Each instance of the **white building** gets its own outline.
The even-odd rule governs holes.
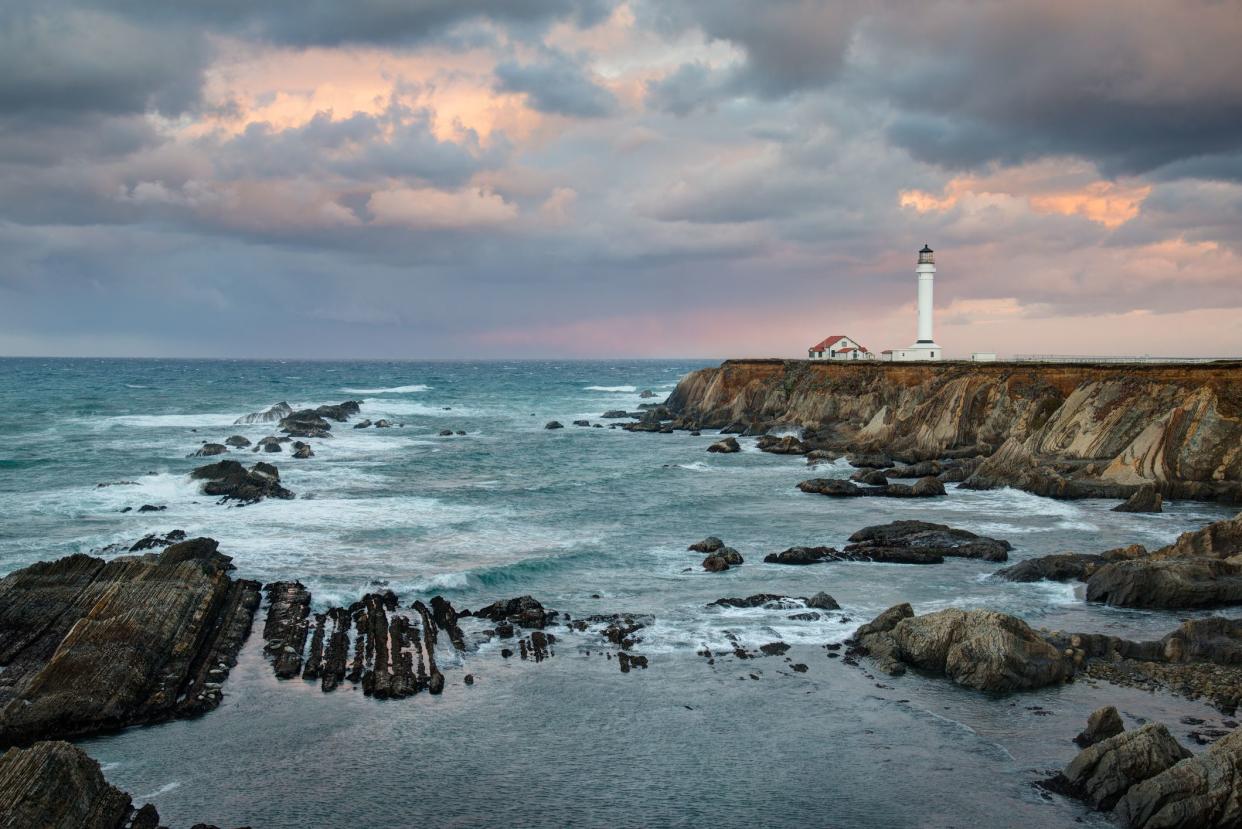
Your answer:
[[[874,360],[874,354],[856,341],[844,335],[833,335],[812,346],[808,350],[808,358],[812,360],[836,360],[840,361],[859,360]]]
[[[918,282],[918,322],[917,341],[906,349],[893,349],[891,357],[885,357],[894,361],[938,361],[943,359],[943,350],[933,339],[933,284],[936,271],[932,249],[926,243],[920,252],[916,270]]]

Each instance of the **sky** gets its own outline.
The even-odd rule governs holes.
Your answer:
[[[1242,0],[843,0],[351,0],[10,0],[0,5],[0,355],[343,358],[688,357],[797,356],[829,334],[847,334],[877,352],[915,340],[915,254],[926,241],[937,251],[936,338],[947,352],[1242,356]]]

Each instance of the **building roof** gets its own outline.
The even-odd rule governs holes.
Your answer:
[[[934,252],[926,242],[923,248],[918,253],[932,253]]]
[[[844,339],[849,339],[844,335],[832,335],[819,343],[810,347],[809,351],[823,351],[831,349],[836,343]],[[859,345],[858,350],[865,353],[869,351],[866,347]],[[841,349],[845,351],[850,349]]]

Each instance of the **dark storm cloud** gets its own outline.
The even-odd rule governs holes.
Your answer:
[[[522,64],[507,62],[495,66],[496,90],[502,92],[524,94],[530,106],[540,112],[588,118],[607,116],[615,111],[617,102],[613,93],[591,79],[582,65],[568,56],[560,53],[550,52],[537,62]]]
[[[458,25],[479,20],[489,20],[515,27],[541,27],[558,20],[569,20],[584,27],[596,24],[611,12],[615,0],[354,0],[345,3],[334,0],[187,0],[169,3],[164,0],[83,0],[134,19],[151,20],[176,27],[205,25],[216,31],[293,46],[333,46],[345,44],[395,45],[421,42]]]
[[[0,115],[20,115],[29,122],[46,117],[59,118],[65,111],[128,115],[153,110],[175,115],[193,108],[199,101],[203,72],[210,56],[204,39],[192,30],[156,30],[106,14],[67,8],[54,1],[45,5],[12,5],[0,10]]]

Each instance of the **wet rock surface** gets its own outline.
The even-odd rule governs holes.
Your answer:
[[[1220,829],[1242,826],[1242,731],[1236,730],[1214,744],[1204,754],[1181,761],[1128,789],[1116,804],[1115,813],[1122,822],[1133,829],[1155,829],[1166,827],[1194,827],[1198,829]]]
[[[1163,498],[1154,485],[1148,484],[1142,486],[1129,497],[1124,503],[1113,508],[1114,512],[1139,513],[1159,513],[1163,511]]]
[[[233,425],[246,425],[260,423],[276,423],[293,413],[292,407],[286,402],[280,402],[265,410],[240,417],[235,421]]]
[[[1149,723],[1136,730],[1120,733],[1089,746],[1079,753],[1065,768],[1052,787],[1084,800],[1095,809],[1110,810],[1132,786],[1154,777],[1192,756],[1169,732],[1166,726],[1160,723]]]
[[[1124,732],[1124,726],[1120,715],[1116,708],[1110,705],[1096,710],[1090,715],[1086,728],[1074,738],[1074,742],[1081,747],[1085,748]]]
[[[294,494],[280,484],[279,471],[274,465],[262,462],[256,463],[248,469],[237,461],[227,460],[194,469],[191,473],[191,479],[204,481],[203,494],[219,498],[221,503],[234,501],[244,505],[256,503],[266,498],[292,499]]]
[[[1123,607],[1154,608],[1199,608],[1242,603],[1242,516],[1210,524],[1201,530],[1185,533],[1174,542],[1147,555],[1111,562],[1096,569],[1087,582],[1087,599]]]
[[[219,553],[214,539],[198,538],[167,545],[160,551],[106,561],[80,554],[23,568],[0,582],[0,745],[22,744],[45,738],[76,736],[202,713],[221,703],[220,686],[245,639],[260,598],[257,582],[229,578],[230,558]]]
[[[1073,677],[1074,666],[1070,658],[1018,618],[994,611],[949,609],[916,617],[908,603],[893,607],[856,631],[851,642],[854,656],[870,656],[881,670],[899,676],[909,667],[946,676],[957,684],[982,691],[1017,691],[1055,684]]]
[[[12,748],[0,757],[0,825],[16,829],[160,829],[160,815],[150,803],[136,809],[130,796],[107,783],[99,764],[80,749],[64,741],[40,741],[28,748]],[[208,829],[207,824],[196,824],[203,829]]]
[[[898,551],[918,551],[941,557],[975,558],[995,562],[1006,561],[1012,546],[1008,541],[981,536],[965,530],[928,522],[907,520],[863,528],[849,537],[852,543],[843,548],[846,554],[864,553],[873,556],[872,560],[882,560],[883,556]]]
[[[711,453],[730,454],[742,451],[737,439],[729,436],[708,446],[707,451]]]

